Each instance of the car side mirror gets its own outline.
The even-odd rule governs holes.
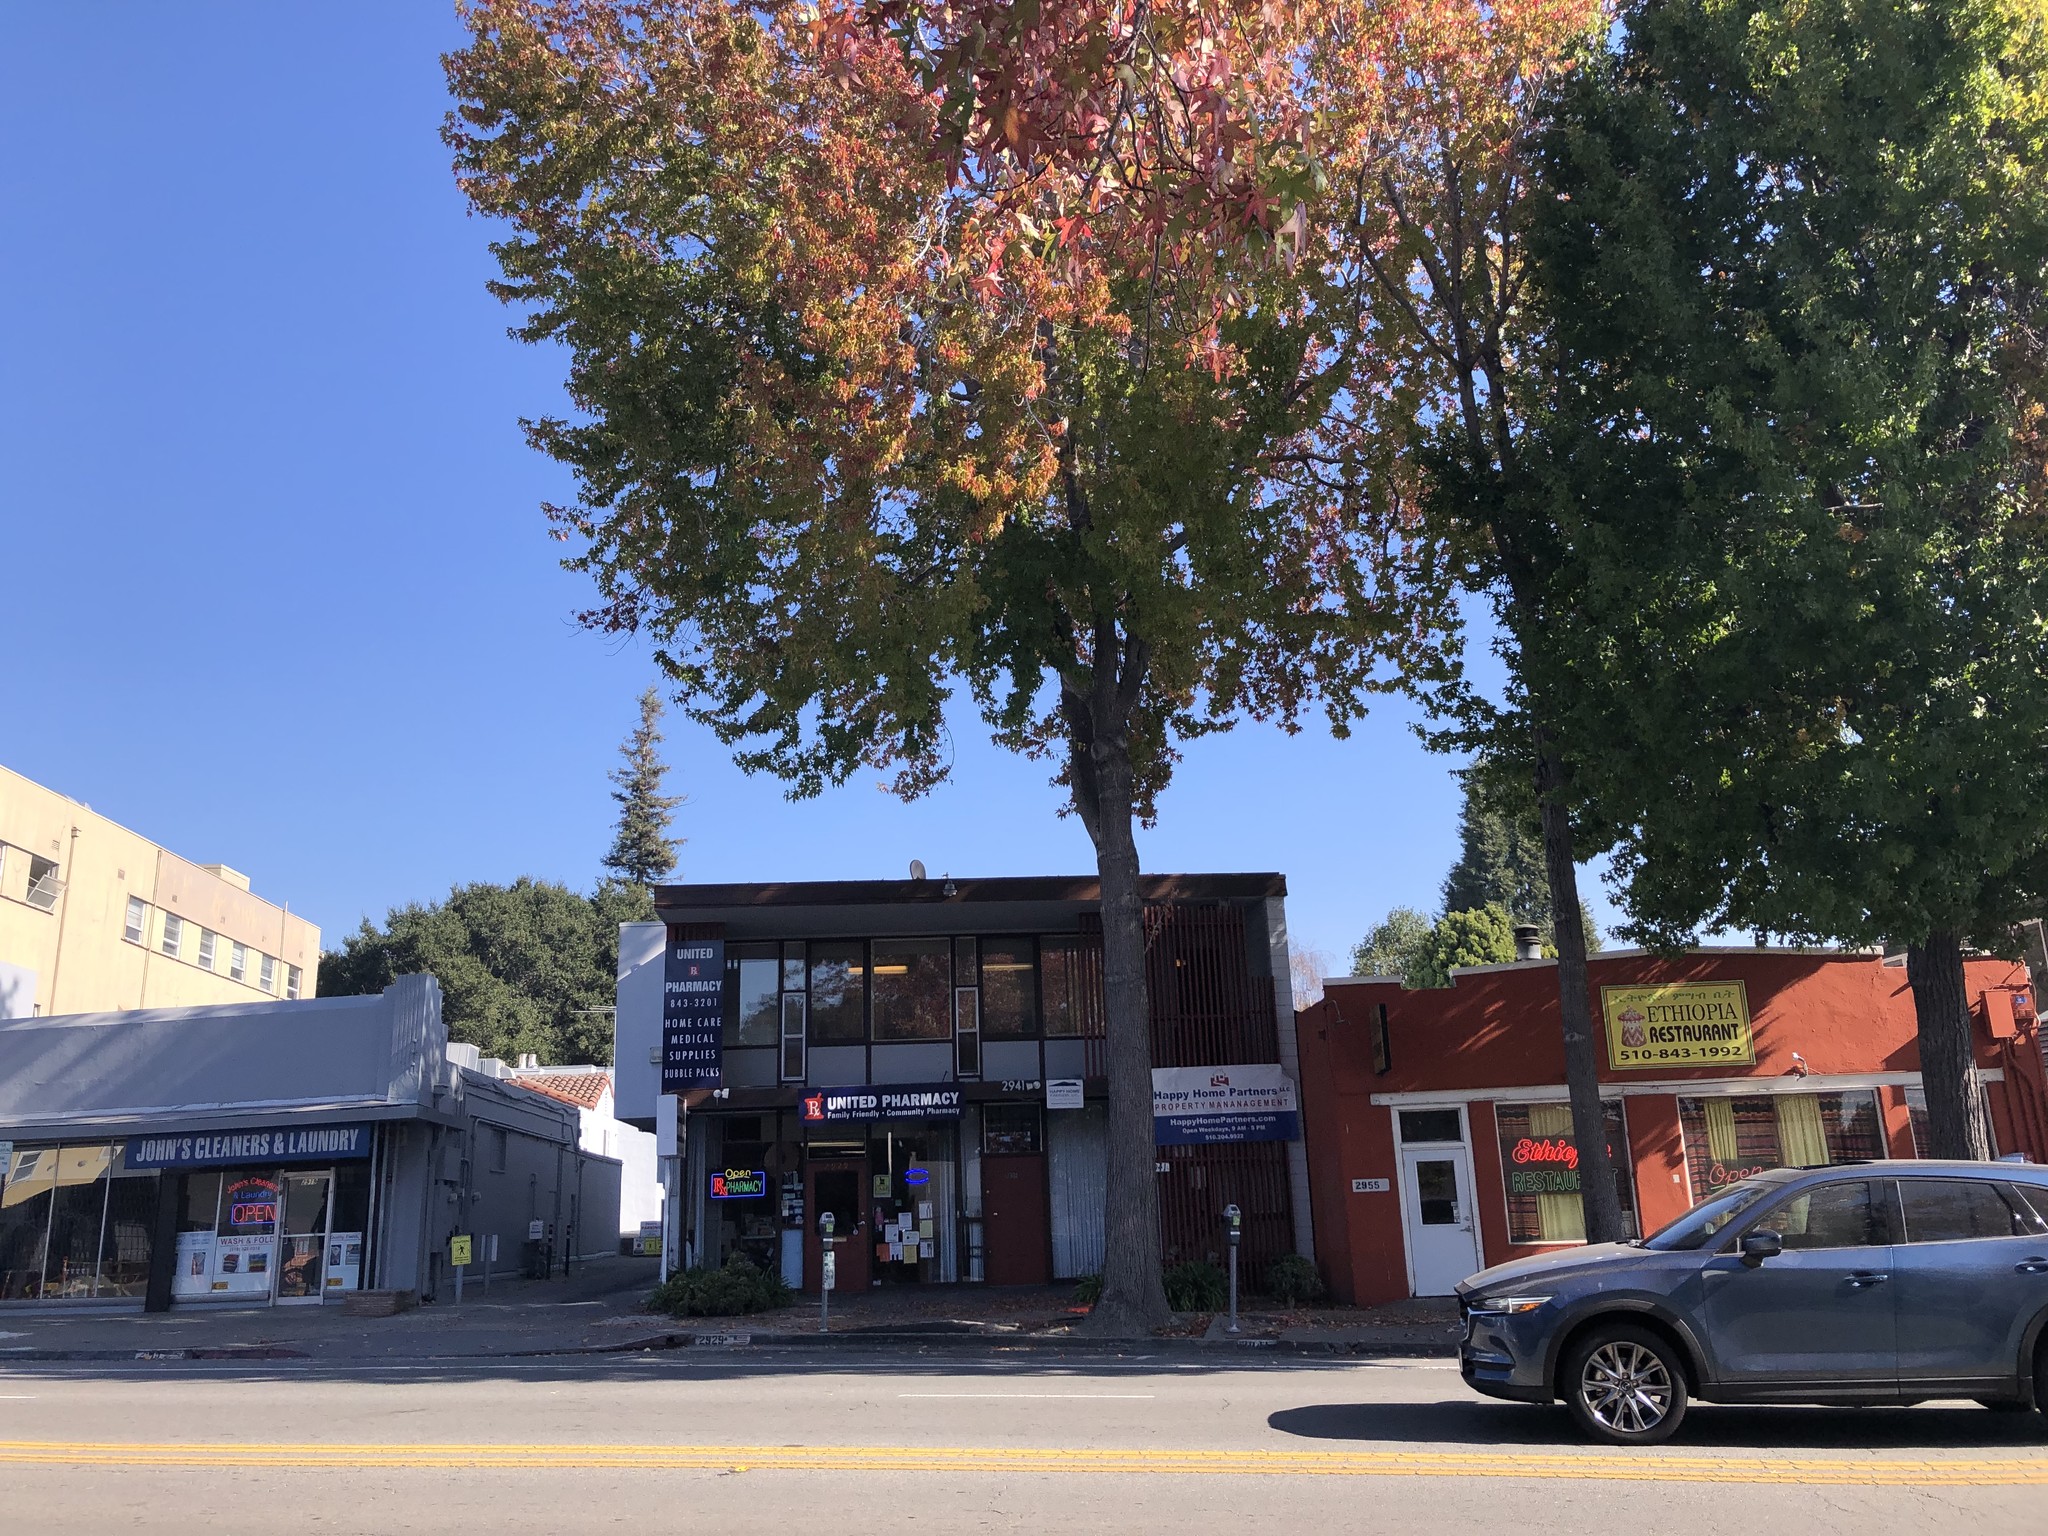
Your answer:
[[[1759,1229],[1745,1235],[1740,1242],[1741,1262],[1747,1267],[1754,1268],[1759,1266],[1767,1259],[1782,1254],[1784,1247],[1782,1235],[1778,1232],[1767,1229]]]

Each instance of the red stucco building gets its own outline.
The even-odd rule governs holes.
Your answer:
[[[1553,961],[1539,960],[1459,971],[1449,989],[1406,990],[1393,978],[1335,978],[1300,1023],[1301,1082],[1318,1254],[1334,1296],[1363,1304],[1448,1292],[1468,1272],[1583,1239]],[[1661,1227],[1713,1188],[1761,1168],[1914,1156],[1924,1134],[1913,1003],[1904,968],[1868,953],[1704,948],[1670,959],[1631,950],[1592,958],[1591,979],[1609,1131],[1624,1206],[1642,1233]],[[2023,965],[1971,959],[1966,974],[1997,1152],[2048,1162],[2048,1089],[2031,988]]]

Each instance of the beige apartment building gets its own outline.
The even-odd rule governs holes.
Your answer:
[[[249,878],[224,864],[194,864],[75,801],[0,766],[0,1018],[237,1003],[313,996],[319,951],[319,928],[251,892]]]

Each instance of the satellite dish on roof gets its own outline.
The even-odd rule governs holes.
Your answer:
[[[924,881],[927,877],[927,873],[924,865],[920,859],[912,859],[910,863],[910,878],[915,881]]]

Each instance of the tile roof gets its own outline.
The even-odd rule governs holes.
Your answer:
[[[598,1109],[604,1095],[611,1088],[611,1074],[607,1071],[563,1071],[525,1069],[515,1071],[512,1080],[518,1085],[585,1109]]]

